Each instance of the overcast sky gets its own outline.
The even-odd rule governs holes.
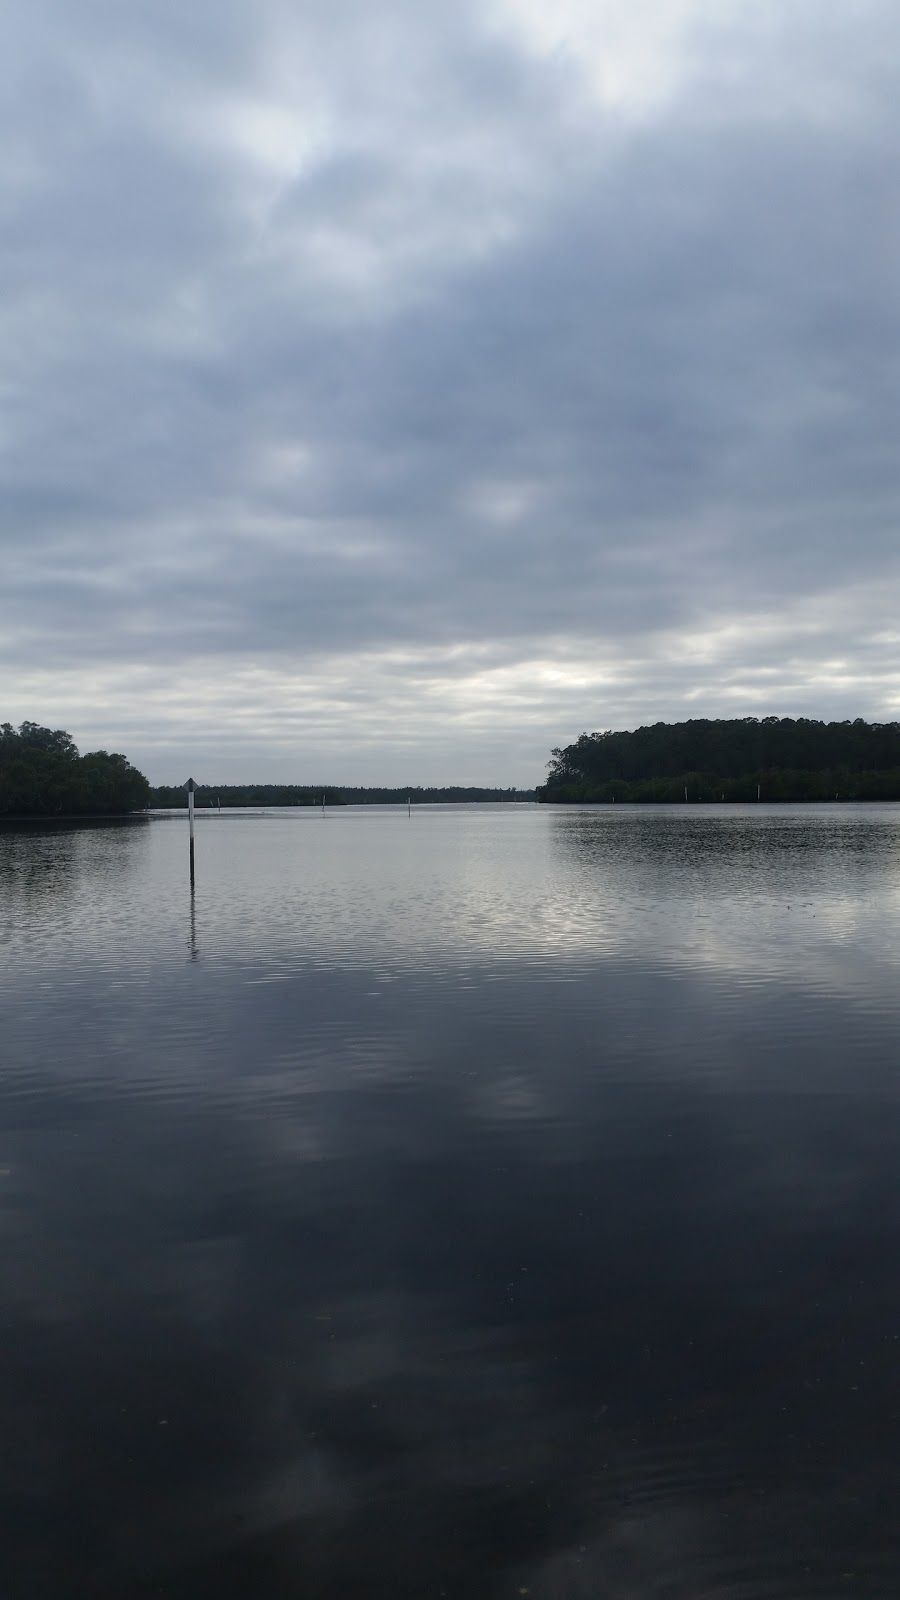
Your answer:
[[[586,730],[701,715],[900,716],[900,368],[900,14],[886,0],[307,0],[6,0],[0,30],[0,444],[3,480],[0,717],[66,726],[82,748],[121,748],[153,779],[517,783],[541,781],[550,748]]]

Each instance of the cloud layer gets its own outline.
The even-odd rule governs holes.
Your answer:
[[[0,453],[4,486],[0,645],[5,715],[63,722],[83,744],[116,743],[162,780],[200,751],[210,776],[535,782],[551,746],[589,727],[632,725],[661,716],[761,712],[893,716],[900,710],[896,448],[898,23],[882,0],[830,12],[803,0],[754,7],[654,0],[641,10],[564,0],[550,20],[528,0],[481,6],[345,0],[298,9],[274,0],[144,8],[15,0],[3,25]]]

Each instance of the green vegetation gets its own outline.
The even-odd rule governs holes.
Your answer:
[[[100,815],[119,814],[142,809],[148,804],[149,786],[147,779],[129,763],[124,755],[99,750],[80,756],[70,734],[62,730],[51,730],[26,720],[17,730],[9,723],[0,724],[0,816],[49,817],[68,815]]]
[[[413,804],[488,801],[506,802],[535,799],[535,791],[456,786],[442,787],[354,787],[340,788],[332,786],[257,784],[244,785],[206,784],[195,788],[195,805],[204,809],[220,803],[223,808],[238,807],[308,806],[321,805],[324,793],[327,805],[406,803],[408,797]],[[150,790],[149,805],[160,808],[187,807],[187,794],[182,786],[161,786]]]
[[[686,792],[691,801],[755,801],[758,795],[768,801],[865,800],[900,800],[900,723],[871,724],[861,720],[832,722],[772,717],[725,720],[697,719],[675,724],[658,723],[629,732],[584,733],[572,745],[553,751],[547,783],[537,791],[537,799],[544,802],[684,802]]]

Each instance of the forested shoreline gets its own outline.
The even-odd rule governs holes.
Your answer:
[[[757,801],[900,800],[900,723],[868,723],[862,719],[833,722],[774,717],[694,720],[674,724],[658,723],[631,731],[584,733],[570,745],[552,752],[548,779],[535,796],[542,803],[614,802]]]
[[[472,786],[352,786],[284,784],[197,784],[194,799],[199,808],[322,806],[373,804],[444,804],[474,802],[629,803],[875,800],[900,800],[900,723],[774,718],[694,719],[674,724],[658,723],[633,730],[584,733],[568,747],[553,749],[546,783],[533,791]],[[143,810],[187,807],[184,785],[153,786],[122,754],[100,750],[80,755],[70,733],[25,721],[18,728],[0,723],[0,816],[40,817],[123,814]]]
[[[196,784],[195,804],[202,809],[220,805],[223,809],[236,807],[321,806],[324,797],[325,805],[395,804],[409,802],[416,804],[534,801],[536,790],[497,789],[474,786],[414,787],[365,787],[259,784],[237,785]],[[181,786],[158,786],[150,790],[149,805],[153,808],[181,808],[187,805],[186,790]]]
[[[121,754],[100,750],[80,755],[71,735],[60,729],[53,730],[25,720],[17,729],[7,722],[0,724],[0,816],[40,817],[125,814],[146,808],[150,791],[148,780]]]

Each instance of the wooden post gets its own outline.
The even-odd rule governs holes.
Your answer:
[[[194,801],[195,782],[193,778],[189,778],[186,786],[188,793],[189,846],[190,879],[192,890],[194,886]]]

